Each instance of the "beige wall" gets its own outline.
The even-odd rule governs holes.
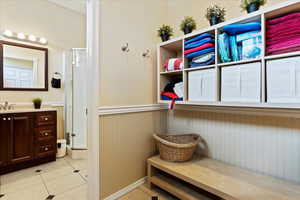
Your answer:
[[[226,20],[232,19],[246,14],[246,11],[242,11],[240,7],[240,0],[211,0],[207,1],[195,0],[168,0],[168,23],[175,28],[175,33],[174,37],[180,36],[184,34],[180,30],[180,24],[184,16],[192,16],[197,22],[197,29],[205,28],[209,26],[209,23],[205,17],[206,12],[206,8],[213,4],[216,4],[226,9]],[[265,7],[279,3],[286,2],[283,0],[269,0],[265,6]]]
[[[38,97],[42,98],[43,102],[52,103],[64,103],[64,89],[55,89],[51,87],[50,82],[54,72],[58,72],[63,73],[63,51],[76,47],[85,47],[85,27],[86,21],[85,15],[48,2],[45,0],[0,0],[0,30],[8,29],[17,32],[21,32],[47,38],[49,42],[45,47],[49,49],[49,91],[45,92],[24,92],[0,91],[0,103],[7,101],[14,103],[31,103],[32,99]],[[58,111],[58,138],[62,138],[64,134],[64,122],[63,107],[57,107]],[[0,36],[0,39],[7,39]]]
[[[142,178],[146,176],[146,159],[155,154],[155,144],[152,135],[155,133],[160,133],[164,132],[166,128],[165,113],[158,111],[153,112],[133,113],[128,114],[112,115],[104,116],[100,118],[101,136],[101,149],[100,160],[101,168],[100,172],[101,182],[101,199],[110,195],[118,191]]]
[[[45,48],[49,48],[49,92],[20,92],[0,91],[0,102],[4,101],[28,103],[35,97],[41,97],[44,102],[63,102],[63,97],[64,93],[63,89],[53,89],[50,85],[50,81],[54,72],[63,72],[63,58],[62,51],[75,47],[85,47],[85,16],[76,12],[51,3],[45,0],[0,0],[0,30],[8,29],[17,32],[22,32],[26,34],[33,34],[40,37],[44,37],[48,39],[49,43]]]
[[[166,1],[156,0],[149,1],[145,0],[131,0],[127,1],[121,0],[102,0],[102,6],[101,15],[102,19],[101,40],[101,102],[101,106],[139,105],[144,104],[150,104],[155,103],[156,85],[156,45],[159,41],[156,31],[158,26],[166,19],[165,15],[166,7]],[[126,53],[121,51],[121,46],[129,42],[130,51]],[[150,58],[143,58],[141,54],[148,49],[152,51]]]

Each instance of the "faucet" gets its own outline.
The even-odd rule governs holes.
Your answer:
[[[6,102],[2,105],[1,103],[0,106],[0,110],[3,110],[1,109],[6,110],[13,110],[13,108],[14,104],[9,104],[8,101],[4,101]]]

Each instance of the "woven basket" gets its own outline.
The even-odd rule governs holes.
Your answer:
[[[200,141],[200,136],[196,134],[173,135],[159,135],[155,134],[153,135],[157,143],[160,154],[161,159],[168,161],[178,162],[182,162],[187,161],[191,159],[196,149],[198,144]]]

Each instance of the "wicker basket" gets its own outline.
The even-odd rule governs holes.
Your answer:
[[[153,134],[154,138],[156,139],[161,159],[169,161],[178,162],[182,162],[187,161],[191,159],[196,149],[198,144],[200,141],[200,136],[196,134],[173,135],[161,135]]]

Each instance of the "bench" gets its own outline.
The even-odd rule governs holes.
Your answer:
[[[156,186],[183,200],[207,200],[211,199],[240,200],[300,200],[300,185],[294,184],[276,179],[271,177],[258,174],[239,168],[231,166],[222,162],[207,158],[196,158],[191,161],[183,163],[176,163],[164,161],[159,158],[158,155],[148,159],[148,182],[150,187]]]

